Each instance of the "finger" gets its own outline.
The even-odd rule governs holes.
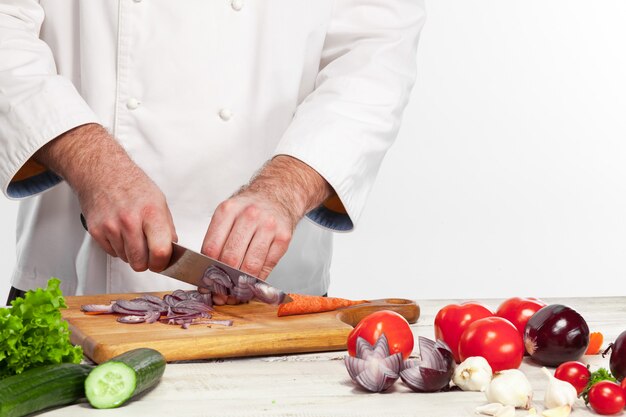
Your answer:
[[[117,257],[117,254],[115,250],[112,245],[104,234],[100,230],[96,228],[92,228],[89,232],[90,235],[107,254],[114,257]]]
[[[120,230],[115,226],[111,224],[106,224],[101,227],[96,228],[96,234],[102,227],[103,233],[103,237],[102,241],[106,241],[112,249],[113,253],[112,256],[121,258],[124,262],[128,262],[124,246],[124,242],[122,238]]]
[[[170,231],[171,237],[171,242],[178,242],[178,237],[174,224],[171,212],[168,207],[166,207],[168,218],[168,223]]]
[[[266,258],[265,263],[261,269],[258,276],[261,279],[265,280],[278,263],[279,261],[286,252],[288,248],[290,239],[275,238],[271,245]]]
[[[172,243],[176,238],[173,224],[170,216],[161,215],[163,216],[155,216],[145,217],[143,221],[143,230],[147,243],[147,266],[151,271],[160,272],[166,268],[172,255]]]
[[[232,228],[238,211],[235,206],[235,203],[231,200],[227,200],[218,206],[213,215],[203,242],[201,253],[214,258],[218,258],[222,252],[222,250]]]
[[[216,305],[223,305],[226,303],[227,299],[228,296],[225,294],[213,294],[212,297],[213,303]]]
[[[236,297],[232,296],[228,296],[226,300],[226,304],[229,305],[236,305],[241,303]]]
[[[105,252],[111,256],[116,257],[117,257],[117,254],[113,248],[109,240],[105,239],[104,241],[98,241],[98,243]]]
[[[274,237],[274,221],[269,225],[258,228],[251,241],[245,253],[243,261],[241,265],[241,270],[254,276],[258,276],[266,262],[266,259]]]
[[[225,243],[219,260],[238,269],[242,263],[246,252],[258,226],[257,224],[260,214],[260,210],[253,206],[247,206],[241,214],[237,217]]]
[[[139,219],[136,219],[137,223],[127,225],[122,232],[122,238],[124,242],[124,246],[128,262],[132,269],[138,272],[145,271],[148,266],[148,248],[146,239],[142,229],[140,226]]]

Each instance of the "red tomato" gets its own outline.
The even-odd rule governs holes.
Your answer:
[[[626,394],[626,378],[624,378],[621,382],[621,387]]]
[[[519,333],[523,336],[526,325],[531,316],[547,304],[537,298],[523,298],[515,297],[505,300],[498,308],[496,314],[498,316],[508,320],[517,328]]]
[[[470,324],[475,321],[486,317],[490,317],[494,315],[492,311],[481,304],[473,302],[468,302],[460,304],[454,304],[448,305],[441,309],[437,314],[434,322],[436,340],[443,340],[450,348],[453,353],[456,363],[460,362],[459,352],[458,348],[461,335]]]
[[[626,402],[622,388],[615,382],[605,380],[594,384],[589,391],[588,396],[590,405],[598,414],[609,415],[618,413],[625,407]]]
[[[569,361],[563,363],[557,367],[554,375],[557,379],[568,382],[573,385],[579,395],[585,388],[589,380],[590,372],[587,366],[577,361]]]
[[[384,332],[388,341],[391,354],[401,352],[404,359],[408,358],[412,351],[414,346],[414,341],[413,334],[406,319],[399,314],[389,310],[384,310],[372,313],[362,319],[350,333],[347,341],[349,356],[355,356],[356,352],[356,343],[358,336],[362,337],[373,345]]]
[[[473,356],[481,356],[485,358],[492,368],[493,372],[509,369],[514,369],[519,367],[522,361],[524,353],[524,345],[521,337],[514,325],[507,320],[500,317],[488,317],[476,321],[470,324],[461,336],[459,347],[460,358],[462,361]]]

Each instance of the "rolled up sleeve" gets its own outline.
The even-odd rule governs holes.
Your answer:
[[[98,122],[98,118],[83,99],[70,81],[57,73],[51,49],[38,37],[45,13],[36,0],[5,0],[0,3],[0,183],[5,196],[15,199],[26,197],[43,191],[62,181],[57,175],[38,166],[31,160],[32,155],[44,145],[61,134],[81,125]]]
[[[345,210],[345,214],[322,205],[307,215],[310,219],[323,226],[336,230],[350,230],[357,224],[385,154],[397,136],[403,110],[407,103],[416,75],[416,53],[419,34],[424,22],[425,14],[422,0],[342,0],[336,2],[323,50],[315,89],[298,107],[293,120],[276,149],[276,154],[285,154],[302,160],[323,176],[334,189]]]

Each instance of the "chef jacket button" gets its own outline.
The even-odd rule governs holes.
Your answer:
[[[135,3],[139,3],[143,0],[134,0]]]
[[[219,111],[219,117],[224,121],[228,121],[232,118],[233,114],[231,110],[224,108]]]
[[[141,103],[138,99],[134,98],[129,98],[126,103],[126,107],[130,110],[134,110],[138,108],[139,107]]]
[[[243,0],[231,0],[231,5],[232,9],[236,11],[240,11],[243,7]]]

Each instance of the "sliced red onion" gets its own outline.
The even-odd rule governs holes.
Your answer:
[[[147,301],[138,299],[132,300],[126,300],[120,299],[122,300],[116,300],[116,305],[121,308],[126,310],[137,311],[150,311],[159,310],[160,308],[151,303]]]
[[[133,310],[125,309],[116,303],[111,307],[114,313],[129,315],[142,315],[147,311]]]
[[[133,324],[144,323],[146,320],[145,316],[131,315],[128,315],[117,318],[117,322],[128,324]]]
[[[196,319],[190,324],[197,325],[203,324],[212,325],[220,325],[229,327],[233,325],[233,321],[231,320],[227,320],[205,319]]]
[[[151,294],[142,294],[140,298],[146,301],[151,302],[155,304],[160,305],[163,303],[163,300],[160,298]]]
[[[161,315],[161,312],[159,311],[148,311],[144,316],[146,324],[147,323],[154,323],[158,321]]]
[[[229,293],[228,287],[225,286],[218,282],[214,282],[211,292],[215,295],[215,294],[224,295],[228,295]]]
[[[190,291],[189,294],[189,298],[190,300],[194,300],[202,303],[210,307],[213,305],[212,300],[211,294],[209,293],[204,294],[197,291]]]
[[[385,335],[383,334],[372,347],[364,338],[358,337],[357,342],[356,357],[346,356],[344,362],[350,376],[354,383],[367,390],[373,392],[381,392],[387,390],[398,379],[400,370],[402,365],[402,353],[398,352],[390,356],[389,351],[388,343]]]
[[[400,374],[402,381],[412,389],[418,392],[434,392],[439,391],[445,388],[449,385],[454,369],[454,358],[452,353],[448,346],[442,341],[434,341],[420,336],[418,339],[420,354],[420,359],[406,360],[403,364],[403,368]]]
[[[161,298],[154,296],[150,294],[143,294],[138,300],[143,300],[148,302],[152,304],[156,307],[162,310],[167,308],[167,304]]]
[[[205,271],[202,279],[204,283],[208,285],[209,287],[218,283],[227,288],[233,288],[233,283],[228,275],[226,271],[216,266],[211,266]]]
[[[277,305],[281,303],[284,299],[286,295],[284,292],[262,281],[256,281],[254,285],[251,288],[256,298],[260,301],[269,304]]]
[[[92,312],[96,313],[109,314],[114,312],[113,309],[113,303],[106,305],[93,304],[83,305],[81,307],[81,311],[86,312]]]
[[[176,305],[172,306],[172,308],[181,308],[194,310],[201,311],[205,311],[209,312],[213,311],[213,308],[205,304],[195,300],[189,299],[188,300],[184,300],[177,303]]]
[[[254,293],[252,289],[249,285],[242,285],[240,283],[232,289],[231,294],[240,301],[243,302],[249,301],[254,297]]]
[[[163,298],[164,303],[170,307],[181,301],[181,300],[175,297],[170,294],[166,294]]]
[[[257,282],[256,278],[243,274],[238,277],[238,281],[237,285],[244,286],[252,286]]]
[[[179,289],[174,291],[170,294],[173,297],[178,299],[178,301],[183,300],[188,298],[188,292],[184,290]]]
[[[123,323],[153,323],[158,321],[181,325],[186,328],[196,320],[203,320],[200,324],[218,324],[228,326],[232,325],[232,320],[211,320],[213,308],[212,307],[212,294],[203,294],[195,290],[190,291],[176,290],[170,294],[166,294],[163,299],[147,294],[132,300],[117,300],[108,305],[98,305],[94,304],[80,306],[84,312],[96,312],[106,314],[114,313],[125,314],[116,321]],[[225,302],[229,295],[222,295]],[[161,319],[162,314],[167,317]],[[222,286],[218,282],[216,286]]]

